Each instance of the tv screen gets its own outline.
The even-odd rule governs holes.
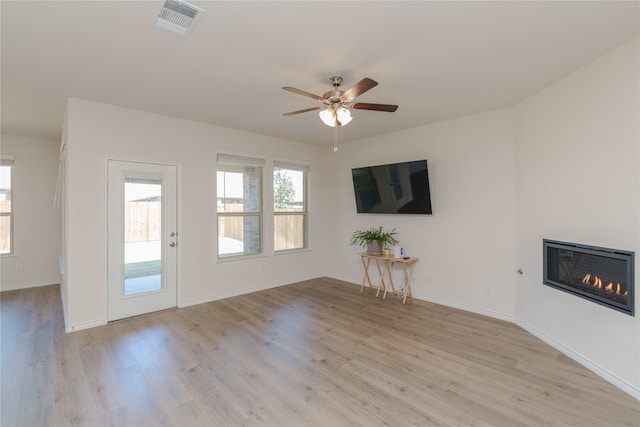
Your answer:
[[[352,175],[356,201],[357,213],[397,214],[432,214],[427,162],[426,160],[407,162],[356,168],[352,168]]]

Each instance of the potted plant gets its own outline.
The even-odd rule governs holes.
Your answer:
[[[359,230],[354,232],[351,237],[350,242],[351,245],[366,247],[368,253],[375,254],[380,254],[386,245],[395,245],[399,242],[395,237],[397,234],[395,227],[392,231],[385,231],[382,226],[374,227],[364,230]]]

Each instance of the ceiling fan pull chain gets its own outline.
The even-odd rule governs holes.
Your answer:
[[[338,126],[334,126],[334,144],[333,151],[334,153],[338,151],[338,140],[337,136],[338,132]]]

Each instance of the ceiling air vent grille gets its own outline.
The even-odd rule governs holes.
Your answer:
[[[192,31],[204,11],[197,7],[182,1],[176,0],[165,0],[160,8],[155,20],[155,25],[160,28],[174,32],[181,35],[186,36]]]

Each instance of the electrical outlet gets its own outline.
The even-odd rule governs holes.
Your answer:
[[[484,289],[485,296],[486,295],[491,295],[491,287],[490,285],[486,285]]]

